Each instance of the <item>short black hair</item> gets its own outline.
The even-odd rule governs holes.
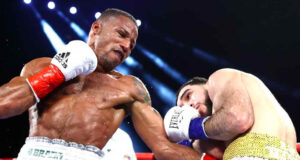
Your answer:
[[[206,78],[200,77],[194,77],[190,79],[179,88],[176,93],[176,99],[175,103],[177,106],[177,102],[179,94],[182,89],[183,88],[188,85],[201,85],[206,84],[207,80]]]
[[[137,27],[138,27],[136,20],[131,14],[125,11],[115,8],[109,8],[107,9],[103,12],[102,12],[100,17],[97,20],[97,21],[106,19],[107,18],[113,16],[124,16],[128,18],[134,22]]]

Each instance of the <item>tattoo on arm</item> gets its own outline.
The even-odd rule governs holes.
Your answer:
[[[136,78],[132,78],[134,79],[134,83],[135,89],[137,92],[139,97],[143,97],[142,100],[142,102],[147,103],[145,104],[151,105],[151,101],[150,96],[146,88],[142,82],[138,79]]]

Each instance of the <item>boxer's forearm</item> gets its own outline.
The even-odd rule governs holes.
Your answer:
[[[208,83],[208,92],[209,96],[212,101],[214,112],[210,118],[206,121],[205,126],[205,130],[209,138],[226,141],[231,139],[240,134],[246,132],[250,128],[251,128],[254,122],[254,113],[252,103],[247,89],[247,85],[243,81],[243,77],[241,72],[230,69],[221,69],[212,74],[209,78]]]
[[[0,87],[0,119],[2,119],[21,114],[25,111],[36,102],[33,94],[31,90],[24,77],[15,77],[9,82],[5,84]]]
[[[252,125],[250,120],[249,122],[250,117],[250,113],[244,112],[236,112],[232,110],[228,109],[224,109],[222,108],[217,112],[210,117],[205,123],[205,131],[208,137],[212,139],[220,140],[225,141],[229,140],[244,132],[248,130],[250,125]]]
[[[201,155],[191,148],[172,143],[168,140],[163,126],[163,121],[160,115],[150,107],[143,103],[136,102],[130,107],[132,119],[136,130],[143,140],[152,151],[154,154],[157,160],[190,160],[201,159]]]

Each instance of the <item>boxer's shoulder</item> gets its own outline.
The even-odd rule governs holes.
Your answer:
[[[126,90],[126,92],[130,94],[131,97],[133,97],[133,99],[140,101],[149,105],[151,105],[151,101],[150,96],[146,87],[142,81],[138,78],[132,75],[123,75],[120,73],[116,71],[113,71],[109,73],[109,77],[115,79],[109,82],[109,83],[115,87],[116,87],[122,90]],[[106,84],[107,86],[107,83]]]
[[[126,81],[126,85],[127,83],[130,91],[131,89],[131,93],[133,97],[137,100],[142,101],[140,102],[147,103],[149,105],[151,105],[151,101],[149,93],[146,87],[142,81],[137,77],[131,75],[127,75],[121,78]]]
[[[241,80],[241,74],[242,72],[238,70],[229,68],[225,68],[223,69],[219,69],[209,76],[207,84],[208,84],[208,91],[211,92],[215,92],[213,91],[219,92],[224,90],[228,90],[228,88],[237,84],[237,82],[240,82]]]
[[[30,61],[24,65],[21,72],[21,76],[30,76],[36,73],[42,69],[43,68],[49,65],[51,61],[51,58],[47,57],[40,57],[42,58],[37,58]]]
[[[224,79],[232,79],[234,77],[238,76],[243,72],[235,69],[227,68],[222,68],[224,69],[220,69],[211,74],[209,78],[209,82],[211,80],[217,80],[215,81],[222,80],[224,81]]]
[[[147,90],[143,82],[137,77],[130,75],[125,75],[127,76],[123,76],[122,79],[123,79],[129,83],[131,87],[134,87],[134,89],[142,92],[143,90],[143,92],[147,91]]]
[[[27,64],[32,65],[38,65],[36,66],[43,65],[49,65],[51,61],[52,58],[48,57],[39,57],[41,58],[37,58],[30,61],[26,64],[27,66]]]
[[[121,73],[115,70],[113,70],[109,73],[115,78],[118,79],[123,77],[125,76]]]
[[[120,77],[119,75],[119,80],[125,83],[129,86],[131,87],[137,85],[143,85],[143,82],[138,78],[132,75],[121,75]]]

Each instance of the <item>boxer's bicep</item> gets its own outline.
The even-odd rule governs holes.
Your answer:
[[[132,95],[135,99],[133,103],[129,107],[129,111],[135,128],[137,132],[148,146],[149,146],[152,150],[156,143],[157,145],[156,139],[160,139],[160,137],[166,138],[166,135],[164,131],[163,125],[163,121],[158,111],[151,106],[151,99],[149,94],[145,86],[142,82],[142,81],[135,77],[131,77],[131,79],[133,83],[132,91]]]
[[[200,159],[201,155],[195,151],[187,147],[171,143],[168,139],[164,129],[163,120],[161,116],[158,111],[151,106],[151,100],[148,92],[146,88],[142,82],[133,76],[134,80],[134,89],[135,89],[133,97],[136,99],[128,108],[136,131],[149,148],[151,149],[157,159],[170,159],[174,160],[191,159]]]
[[[208,82],[208,92],[213,104],[214,112],[212,116],[206,123],[206,129],[208,136],[214,139],[223,140],[228,140],[239,134],[243,133],[253,125],[253,110],[250,98],[244,83],[243,83],[241,78],[242,72],[236,70],[230,69],[223,69],[217,71],[210,76]]]
[[[26,78],[30,76],[39,70],[47,63],[47,59],[45,58],[41,58],[43,59],[37,59],[30,62],[25,65],[22,70],[20,76],[17,76],[12,79],[7,83],[1,86],[0,89],[0,118],[6,118],[17,115],[21,114],[25,111],[36,102],[33,94],[29,86],[26,81]]]
[[[152,105],[151,103],[151,99],[148,91],[146,87],[142,82],[141,80],[135,77],[132,77],[133,85],[134,87],[133,96],[136,100],[141,102],[144,103],[145,103],[150,106]]]
[[[242,81],[241,76],[242,72],[236,70],[230,69],[223,69],[217,71],[211,75],[208,81],[208,92],[213,104],[216,111],[221,108],[230,109],[228,108],[235,109],[233,108],[244,110],[248,110],[251,104],[250,102],[250,98],[246,89],[245,85]]]

